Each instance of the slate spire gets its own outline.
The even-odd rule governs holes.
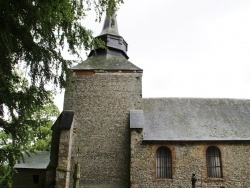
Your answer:
[[[117,21],[116,16],[114,13],[112,17],[108,17],[106,14],[106,16],[103,27],[102,31],[100,35],[100,36],[103,35],[108,34],[120,36],[119,35]]]
[[[143,70],[135,65],[129,61],[128,62],[129,57],[128,57],[126,52],[127,52],[128,45],[121,35],[119,35],[116,17],[115,15],[114,15],[110,17],[106,16],[103,27],[102,31],[99,36],[95,37],[104,41],[105,45],[108,49],[108,50],[100,48],[96,49],[92,49],[89,55],[89,58],[75,66],[71,68],[71,70],[76,71],[101,71],[99,72],[106,71],[120,71],[137,72],[142,73]]]
[[[116,16],[114,13],[111,17],[107,15],[106,16],[101,34],[98,36],[96,37],[104,41],[105,44],[108,49],[108,51],[104,49],[100,49],[92,50],[89,55],[89,57],[103,56],[107,58],[114,57],[119,57],[127,59],[129,59],[129,57],[127,55],[127,51],[128,45],[121,35],[119,35],[117,21]]]

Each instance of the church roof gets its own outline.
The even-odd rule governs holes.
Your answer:
[[[23,159],[20,160],[20,163],[15,164],[14,167],[16,169],[20,168],[25,169],[46,169],[49,163],[50,159],[50,152],[48,151],[39,151],[35,153],[28,152],[30,153],[24,153],[23,155]]]
[[[175,98],[152,98],[148,99],[143,99],[143,140],[149,140],[162,141],[166,140],[171,141],[209,141],[242,140],[250,140],[250,100],[222,99],[209,99]],[[142,119],[142,115],[136,115]]]

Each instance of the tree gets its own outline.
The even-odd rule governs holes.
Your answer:
[[[1,86],[4,86],[0,93],[5,95],[9,93],[14,82],[19,82],[19,77],[14,72],[15,68],[22,62],[28,68],[32,83],[34,85],[40,86],[41,89],[44,89],[44,84],[50,81],[61,86],[65,86],[65,79],[70,61],[66,61],[62,56],[61,51],[66,43],[68,46],[68,51],[79,56],[79,50],[83,49],[88,50],[94,46],[99,45],[101,41],[93,40],[92,32],[81,25],[81,21],[86,16],[86,12],[90,10],[92,6],[96,10],[97,16],[97,20],[100,20],[102,14],[106,9],[108,14],[112,14],[116,10],[118,5],[123,2],[120,0],[60,0],[6,0],[0,2],[0,27],[1,25],[0,38],[1,51],[0,62]]]
[[[34,112],[26,111],[26,113],[22,113],[22,116],[17,116],[17,113],[14,119],[9,123],[17,127],[16,123],[17,124],[21,125],[16,133],[12,132],[7,132],[1,128],[0,132],[0,180],[0,187],[11,187],[13,168],[14,165],[17,160],[21,160],[23,152],[50,151],[51,136],[52,138],[51,128],[56,118],[59,114],[59,111],[57,107],[48,100],[42,107],[38,106]]]
[[[56,87],[64,87],[66,83],[66,79],[71,61],[65,60],[62,56],[62,51],[66,45],[69,52],[79,56],[82,49],[87,50],[103,45],[101,41],[93,39],[92,32],[81,25],[81,21],[92,8],[96,11],[97,21],[100,21],[102,13],[106,11],[108,15],[112,15],[124,0],[28,0],[2,0],[0,3],[0,44],[1,51],[0,60],[0,116],[1,156],[11,155],[7,161],[2,157],[0,163],[2,165],[7,163],[12,168],[20,155],[22,150],[29,149],[31,136],[26,136],[29,131],[34,131],[37,125],[31,120],[34,113],[46,105],[51,102],[50,97]],[[12,144],[8,143],[10,138]]]
[[[0,65],[0,115],[2,119],[4,113],[3,111],[6,106],[9,112],[16,107],[16,101],[19,96],[13,94],[14,86],[22,81],[20,75],[16,74],[16,68],[21,66],[27,70],[27,74],[30,78],[31,86],[29,92],[36,93],[37,97],[34,101],[29,101],[26,106],[41,105],[45,97],[46,99],[49,93],[45,86],[50,82],[56,86],[65,87],[65,80],[68,72],[68,68],[72,62],[63,59],[61,52],[66,44],[70,53],[75,54],[79,56],[79,50],[83,49],[88,50],[93,47],[103,45],[99,40],[94,40],[92,36],[92,32],[81,25],[81,21],[86,15],[91,8],[95,9],[99,22],[103,12],[107,10],[107,14],[111,15],[118,7],[122,0],[34,0],[5,0],[0,2],[0,44],[1,48]],[[6,128],[2,121],[0,127]]]

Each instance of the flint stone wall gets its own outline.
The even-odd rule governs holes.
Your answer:
[[[141,109],[141,97],[142,93],[141,88],[141,73],[115,73],[96,73],[92,75],[78,75],[74,74],[70,79],[70,87],[66,90],[65,97],[64,110],[71,110],[75,111],[75,121],[73,135],[74,140],[72,148],[72,159],[71,167],[76,163],[77,148],[79,148],[79,153],[78,160],[81,166],[80,187],[91,188],[126,188],[130,187],[130,141],[129,118],[129,111],[132,109]],[[73,168],[71,168],[71,187],[73,178]]]
[[[219,188],[223,187],[228,188],[249,188],[250,186],[250,142],[245,141],[215,142],[146,142],[142,142],[142,129],[135,129],[131,131],[131,188],[167,188],[191,188],[191,179],[192,173],[195,173],[198,180],[196,186],[196,187],[211,188]],[[172,152],[172,179],[156,179],[155,172],[155,167],[156,149],[161,146],[167,146]],[[207,178],[206,165],[206,149],[210,146],[216,146],[220,149],[222,162],[223,178],[215,179],[211,179]]]

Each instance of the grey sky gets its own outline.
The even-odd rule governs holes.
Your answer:
[[[129,44],[128,53],[130,61],[144,70],[143,79],[143,97],[168,97],[237,98],[250,98],[250,0],[143,0],[125,0],[125,4],[123,4],[117,14],[119,32]],[[94,16],[90,14],[89,18],[84,21],[85,26],[94,31],[95,35],[100,34],[103,23],[94,23]]]

